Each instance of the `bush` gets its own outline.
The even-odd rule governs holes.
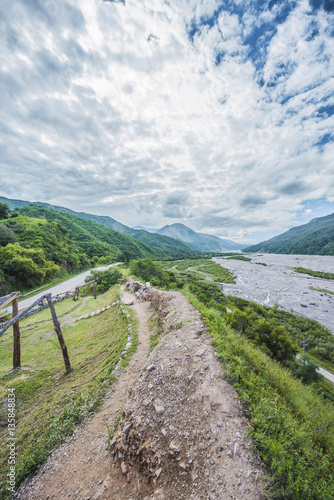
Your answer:
[[[174,273],[170,271],[165,270],[162,264],[155,262],[150,258],[147,258],[139,260],[130,262],[130,272],[134,275],[146,282],[150,282],[152,286],[167,288],[180,288],[183,286],[183,282],[175,277]]]
[[[116,268],[111,268],[105,271],[94,271],[93,273],[86,277],[85,281],[91,281],[95,280],[97,282],[96,291],[99,293],[103,293],[110,289],[114,284],[118,283],[119,279],[122,279],[122,273]]]

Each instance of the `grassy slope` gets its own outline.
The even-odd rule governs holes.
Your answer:
[[[6,396],[8,388],[15,388],[17,425],[16,430],[18,458],[16,469],[18,483],[31,474],[47,457],[54,447],[61,443],[67,435],[72,434],[75,425],[87,414],[97,408],[105,389],[104,381],[108,384],[112,381],[111,372],[120,358],[121,353],[127,342],[127,333],[128,320],[119,313],[119,307],[115,305],[101,315],[64,326],[63,331],[73,370],[66,375],[62,356],[57,338],[54,333],[49,310],[45,310],[21,322],[22,332],[22,366],[29,369],[10,373],[12,366],[12,336],[8,334],[1,344],[0,357],[0,398]],[[95,310],[112,303],[118,299],[119,287],[115,286],[96,300],[91,299],[86,306],[86,310]],[[55,305],[60,316],[81,304],[68,299]],[[0,435],[1,441],[5,442],[8,436],[6,423],[7,417],[6,409],[2,405]],[[0,456],[1,480],[2,484],[7,471],[7,449],[3,446]],[[6,494],[1,489],[0,498],[6,498]],[[23,326],[32,323],[36,323],[25,330]],[[135,324],[132,317],[131,322]]]
[[[334,425],[333,408],[322,400],[312,389],[301,384],[286,370],[256,347],[252,345],[243,337],[226,326],[219,312],[208,308],[188,292],[186,294],[193,304],[202,314],[211,334],[215,348],[222,363],[223,370],[235,387],[244,406],[245,412],[251,420],[250,434],[262,459],[270,467],[271,477],[271,498],[287,499],[298,499],[329,500],[333,498],[334,488]]]

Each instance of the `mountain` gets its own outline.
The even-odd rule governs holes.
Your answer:
[[[156,233],[158,230],[154,228],[150,228],[141,226],[133,226],[132,229],[137,230],[142,230],[146,231],[150,233]]]
[[[240,249],[244,246],[229,240],[222,239],[218,237],[202,233],[198,233],[181,223],[176,223],[174,224],[165,226],[157,231],[157,234],[165,235],[183,242],[195,249],[202,252],[222,252],[226,251]]]
[[[148,250],[152,257],[158,259],[175,259],[191,257],[196,255],[197,253],[194,249],[182,242],[173,240],[169,237],[159,234],[154,234],[144,230],[138,230],[130,228],[108,216],[99,216],[82,212],[76,212],[67,208],[40,202],[31,202],[0,197],[0,203],[7,203],[11,210],[19,209],[31,205],[35,205],[64,214],[87,220],[104,225],[118,232],[128,236],[149,247]]]
[[[280,235],[258,244],[245,248],[244,251],[249,252],[262,252],[284,254],[328,255],[334,255],[334,213],[325,217],[315,218],[306,224],[295,227]]]

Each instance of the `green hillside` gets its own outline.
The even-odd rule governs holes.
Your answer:
[[[286,232],[267,241],[245,248],[244,251],[249,252],[262,252],[284,254],[328,255],[334,255],[334,213],[327,216],[311,220],[309,223],[293,228]]]
[[[166,256],[163,251],[152,249],[128,236],[96,222],[85,219],[66,213],[59,212],[36,205],[29,205],[16,210],[18,214],[40,219],[44,219],[56,222],[67,229],[71,235],[76,245],[91,258],[95,256],[109,256],[115,261],[120,254],[125,251],[129,252],[132,257],[141,256],[145,257],[150,255],[154,258],[165,258]]]
[[[156,234],[143,230],[137,230],[130,228],[108,216],[101,216],[90,214],[83,212],[76,212],[64,207],[53,205],[47,203],[37,202],[32,203],[28,201],[18,200],[0,197],[0,203],[6,203],[11,210],[32,205],[36,205],[62,213],[70,215],[101,224],[133,238],[150,247],[149,251],[153,258],[162,258],[160,259],[170,258],[175,259],[195,256],[199,253],[178,239],[174,240],[169,237],[160,234]]]

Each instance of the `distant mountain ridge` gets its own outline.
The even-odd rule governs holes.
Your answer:
[[[239,250],[245,246],[229,240],[220,238],[215,236],[202,233],[198,233],[181,223],[176,223],[171,225],[167,225],[157,231],[157,233],[182,241],[196,250],[204,252],[221,252],[233,250]]]
[[[262,252],[284,254],[328,255],[334,255],[334,213],[327,216],[316,218],[306,224],[292,228],[284,233],[268,240],[255,245],[250,246],[244,249],[245,252]]]

